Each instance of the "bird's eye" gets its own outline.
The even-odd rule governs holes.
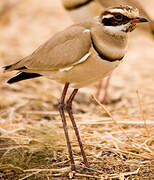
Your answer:
[[[114,17],[115,20],[120,21],[123,19],[123,15],[121,14],[115,14]]]

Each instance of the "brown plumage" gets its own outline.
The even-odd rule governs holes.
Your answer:
[[[140,22],[144,22],[148,21],[144,18],[140,18],[139,15],[138,10],[134,8],[125,6],[123,7],[115,7],[117,8],[108,9],[99,17],[94,18],[90,21],[86,21],[82,23],[73,25],[69,27],[63,31],[58,33],[42,45],[30,55],[24,58],[16,63],[4,67],[5,71],[18,71],[20,74],[10,79],[7,83],[12,83],[27,79],[34,78],[41,76],[45,76],[63,84],[65,84],[59,104],[59,111],[61,116],[68,149],[72,170],[76,170],[76,167],[74,161],[72,149],[68,133],[66,120],[64,111],[65,106],[70,118],[78,141],[85,166],[89,169],[90,167],[82,143],[77,126],[75,122],[74,117],[72,111],[72,102],[74,98],[78,91],[78,88],[83,87],[98,80],[103,78],[113,71],[122,61],[121,61],[125,54],[127,45],[127,32],[131,31],[135,28],[135,24]],[[71,95],[65,104],[65,97],[70,84],[74,89]],[[113,25],[105,25],[103,19],[110,21],[112,20],[120,22],[121,25],[114,25],[115,23],[110,23]],[[120,13],[122,17],[126,16],[130,20],[126,23],[124,22],[124,18],[117,18],[116,13]]]
[[[105,8],[122,5],[128,5],[136,7],[139,9],[141,15],[144,17],[148,18],[150,21],[150,23],[144,25],[139,27],[142,30],[150,32],[150,29],[153,34],[154,30],[154,22],[150,17],[144,8],[140,3],[139,0],[62,0],[63,5],[64,7],[71,16],[73,20],[75,23],[83,21],[86,19],[89,19],[95,16],[98,16]],[[108,76],[105,83],[104,94],[104,95],[101,101],[103,103],[107,103],[107,93],[109,86],[109,81],[110,77]],[[99,98],[99,96],[101,91],[100,87],[102,87],[101,83],[99,83],[99,85],[97,88],[96,94],[96,98],[100,99]],[[116,23],[118,22],[113,21]]]

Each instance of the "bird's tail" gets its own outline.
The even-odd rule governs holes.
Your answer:
[[[10,65],[4,66],[3,68],[5,73],[5,71],[22,70],[26,69],[28,68],[24,65],[28,63],[28,62],[31,58],[31,56],[28,56],[26,57],[22,59],[21,59],[15,63],[14,63]]]
[[[21,60],[13,64],[9,65],[3,67],[5,73],[7,71],[20,70],[27,69],[25,66],[21,65],[20,61],[21,63]]]
[[[39,77],[41,76],[40,74],[36,73],[22,72],[25,70],[26,72],[26,68],[28,71],[28,68],[22,64],[26,64],[26,61],[29,60],[29,57],[27,57],[13,64],[9,65],[3,67],[4,71],[4,72],[16,70],[20,71],[19,74],[8,80],[7,83],[11,84],[16,82],[28,79]]]
[[[15,76],[7,81],[7,83],[12,84],[17,82],[20,81],[33,78],[39,77],[42,75],[35,73],[31,73],[21,72],[21,73],[16,76]]]

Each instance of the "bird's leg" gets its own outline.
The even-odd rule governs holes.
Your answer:
[[[72,123],[77,139],[80,147],[81,153],[82,154],[84,163],[87,168],[90,168],[90,166],[85,153],[82,142],[79,132],[79,131],[74,118],[72,108],[72,102],[74,98],[78,91],[78,89],[74,89],[74,90],[68,100],[66,104],[66,109],[68,113]]]
[[[64,104],[66,94],[69,86],[69,83],[66,83],[63,90],[62,95],[59,102],[58,106],[62,121],[65,135],[68,149],[70,161],[71,161],[71,167],[72,171],[76,171],[75,163],[74,161],[72,149],[71,144],[69,138],[67,124],[65,115],[64,111],[65,107],[65,102]]]
[[[107,102],[108,90],[109,84],[111,77],[111,75],[107,77],[105,84],[104,90],[104,94],[103,98],[101,102],[102,104],[106,104]]]

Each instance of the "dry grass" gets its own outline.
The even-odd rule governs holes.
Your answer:
[[[0,71],[0,175],[0,179],[22,180],[27,179],[66,179],[70,178],[79,179],[117,179],[121,180],[128,179],[153,179],[154,136],[153,132],[154,128],[154,63],[153,59],[154,45],[153,39],[148,33],[137,31],[130,35],[129,49],[124,62],[113,74],[109,92],[109,105],[103,106],[91,95],[95,94],[96,86],[92,86],[81,89],[74,103],[74,109],[76,120],[80,130],[86,152],[91,165],[91,170],[89,173],[84,167],[78,145],[71,125],[68,118],[69,132],[71,137],[78,173],[73,174],[70,169],[70,165],[61,121],[57,109],[57,100],[61,91],[62,86],[44,78],[22,82],[10,86],[5,83],[12,74],[4,74]],[[0,9],[0,38],[1,42],[0,51],[0,65],[8,64],[30,53],[40,44],[49,38],[51,35],[67,26],[71,23],[70,19],[60,5],[60,1],[48,0],[39,0],[35,1],[29,0],[24,1],[14,0],[3,0]]]

